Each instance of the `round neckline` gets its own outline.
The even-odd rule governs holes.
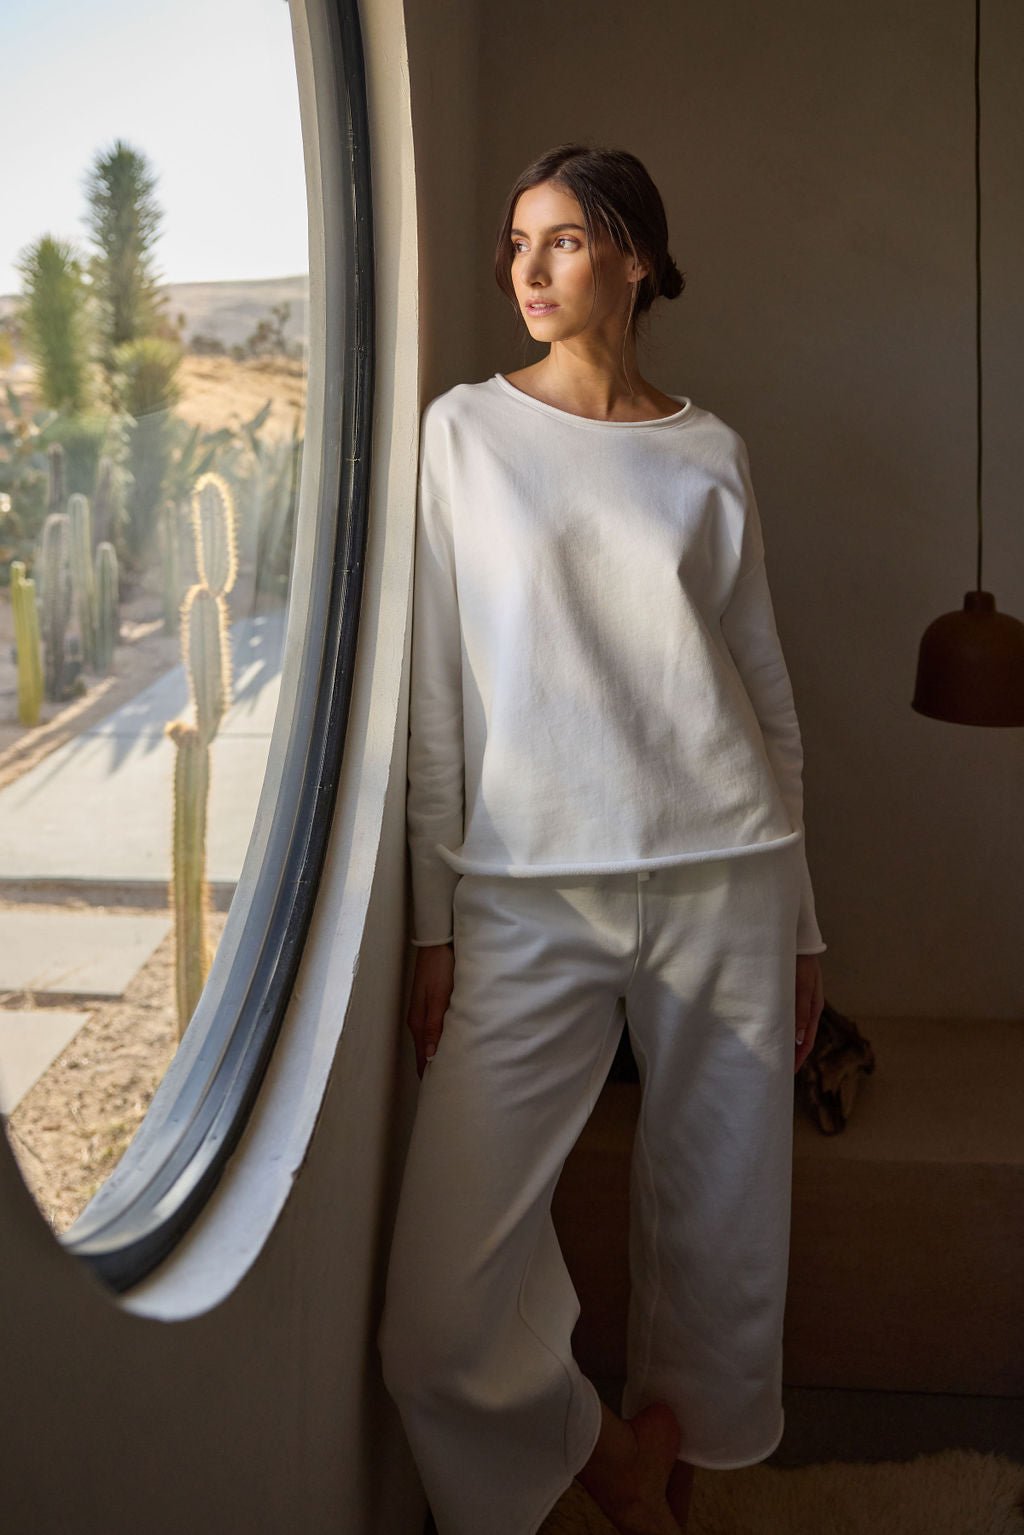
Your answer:
[[[526,405],[558,418],[587,428],[644,429],[662,428],[678,424],[690,418],[693,412],[693,402],[689,397],[669,394],[669,398],[681,401],[681,409],[666,416],[635,421],[612,421],[578,415],[540,400],[511,384],[502,373],[496,371],[492,378],[504,392]]]

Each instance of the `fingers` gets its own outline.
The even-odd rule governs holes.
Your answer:
[[[426,1065],[434,1058],[443,1030],[444,1007],[436,999],[428,1005],[426,1017],[417,1042],[418,1069],[421,1078]],[[418,1064],[422,1060],[422,1067]]]
[[[798,956],[796,982],[795,1063],[794,1072],[798,1072],[813,1049],[824,998],[823,978],[819,964],[810,965],[802,964]]]
[[[430,1007],[425,1000],[415,1012],[411,1009],[407,1023],[413,1038],[418,1076],[422,1079],[426,1067],[435,1055],[443,1029],[443,1012]]]
[[[440,1041],[451,991],[451,979],[450,970],[443,978],[428,973],[415,976],[406,1023],[414,1041],[418,1077],[422,1078],[426,1067],[434,1057]]]

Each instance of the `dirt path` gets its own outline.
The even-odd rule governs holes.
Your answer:
[[[178,1045],[174,995],[174,932],[167,935],[118,1000],[20,993],[0,993],[0,1008],[10,1010],[57,1008],[88,1011],[89,1019],[6,1120],[8,1137],[26,1183],[53,1231],[65,1232],[117,1164],[134,1135]],[[89,902],[87,910],[129,914],[153,909],[117,904],[105,908]],[[56,905],[16,904],[19,911],[67,911],[74,900]],[[226,917],[224,913],[211,913],[211,942],[218,942]]]

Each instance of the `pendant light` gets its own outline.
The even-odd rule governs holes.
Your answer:
[[[953,723],[987,726],[1024,726],[1024,622],[996,610],[994,595],[982,589],[982,361],[980,137],[980,0],[975,0],[975,244],[976,266],[976,419],[977,589],[965,593],[963,610],[945,613],[930,624],[920,642],[916,682],[912,708],[921,714]]]

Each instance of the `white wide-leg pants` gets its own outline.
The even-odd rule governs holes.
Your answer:
[[[789,1253],[794,1062],[795,948],[800,892],[798,842],[784,848],[636,872],[549,879],[463,874],[454,901],[455,979],[438,1052],[423,1075],[398,1208],[379,1340],[386,1384],[397,1403],[440,1535],[532,1535],[592,1453],[600,1427],[600,1398],[574,1361],[569,1340],[580,1308],[549,1214],[555,1184],[605,1082],[625,1018],[641,1076],[642,1100],[631,1170],[630,1299],[624,1417],[659,1399],[672,1405],[682,1427],[681,1459],[705,1468],[740,1467],[766,1459],[782,1439],[782,1336]]]

